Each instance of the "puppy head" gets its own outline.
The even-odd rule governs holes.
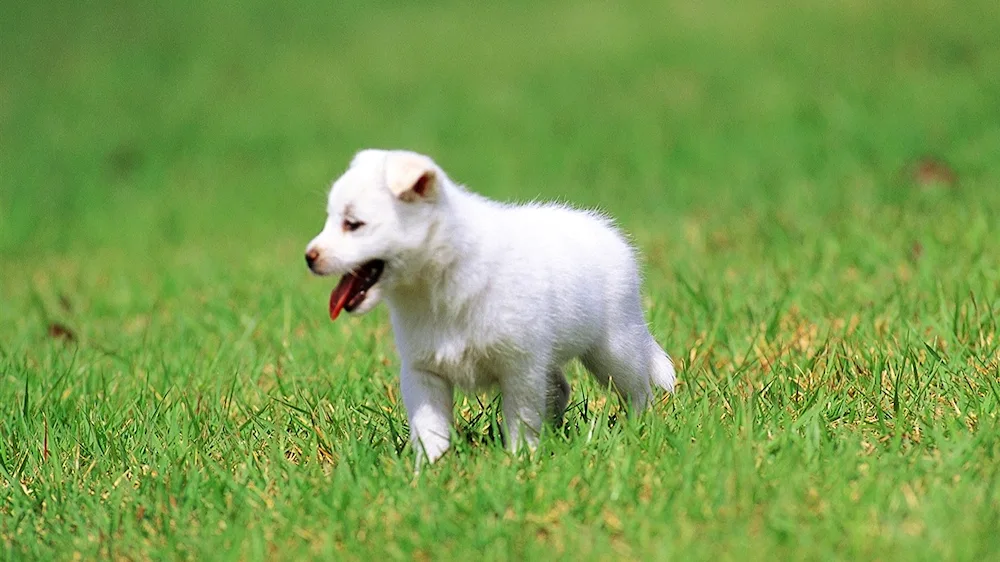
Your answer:
[[[440,182],[444,174],[429,157],[407,151],[364,150],[356,155],[347,171],[334,182],[328,197],[327,220],[323,229],[306,247],[306,262],[315,274],[341,276],[340,282],[331,294],[330,313],[334,319],[343,308],[352,313],[363,313],[372,309],[380,300],[383,288],[392,281],[397,268],[413,251],[418,251],[436,222],[435,211],[440,194]]]

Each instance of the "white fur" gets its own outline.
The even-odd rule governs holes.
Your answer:
[[[401,386],[419,466],[424,457],[432,463],[448,449],[451,431],[454,385],[471,391],[499,385],[503,398],[503,415],[509,445],[515,449],[522,440],[533,447],[545,420],[560,420],[570,392],[561,370],[565,363],[578,356],[603,386],[609,382],[638,411],[652,400],[651,384],[672,392],[676,375],[671,360],[651,336],[644,321],[640,298],[640,278],[633,249],[605,216],[551,204],[508,205],[489,200],[453,183],[430,158],[407,151],[366,150],[359,153],[329,192],[327,224],[306,250],[318,257],[312,267],[316,273],[342,275],[373,258],[386,260],[385,273],[354,313],[364,313],[386,299],[402,364]],[[419,194],[409,190],[422,172],[432,179],[426,192]],[[342,228],[346,210],[350,219],[366,223],[353,232]]]

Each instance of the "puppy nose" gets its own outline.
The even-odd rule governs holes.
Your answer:
[[[306,252],[305,256],[306,262],[309,268],[312,269],[315,263],[319,257],[319,252],[315,249],[311,249]]]

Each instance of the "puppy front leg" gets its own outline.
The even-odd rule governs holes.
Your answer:
[[[432,464],[449,448],[453,405],[453,388],[451,383],[433,374],[404,366],[401,373],[401,387],[404,405],[407,410],[410,427],[410,438],[416,452],[415,469],[418,471],[425,460]]]

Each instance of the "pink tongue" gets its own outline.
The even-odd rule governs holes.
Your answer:
[[[338,284],[333,290],[330,297],[329,306],[330,319],[335,321],[349,299],[356,284],[360,279],[354,275],[349,273],[343,276]]]

